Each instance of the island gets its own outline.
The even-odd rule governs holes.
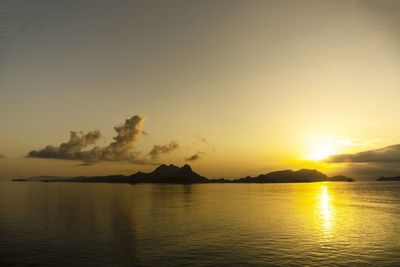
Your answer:
[[[70,177],[41,176],[21,179],[11,179],[18,182],[27,181],[56,182],[88,182],[123,183],[137,184],[138,183],[164,183],[187,184],[210,183],[294,183],[317,182],[331,181],[332,182],[352,182],[354,179],[344,176],[336,176],[330,177],[316,170],[304,169],[296,171],[289,170],[277,171],[259,175],[255,177],[248,177],[231,180],[222,178],[218,179],[210,179],[200,175],[192,170],[192,168],[187,164],[181,167],[176,166],[172,164],[168,165],[162,164],[150,173],[138,172],[129,176],[122,175],[100,176],[86,177],[88,176]]]
[[[400,181],[400,176],[397,176],[393,177],[381,177],[376,180],[378,181]]]
[[[336,182],[350,182],[354,181],[353,179],[342,175],[338,176],[329,177],[326,175],[316,170],[302,169],[297,171],[287,170],[271,172],[266,174],[262,174],[256,177],[247,177],[234,180],[234,182],[243,183],[292,183],[315,182],[333,181]]]

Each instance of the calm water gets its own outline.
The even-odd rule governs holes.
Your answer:
[[[64,266],[90,265],[111,266],[267,266],[295,266],[299,265],[316,266],[368,266],[400,266],[400,183],[361,183],[263,184],[154,185],[91,184],[69,183],[32,183],[0,182],[0,266],[29,265],[43,266],[56,264]]]

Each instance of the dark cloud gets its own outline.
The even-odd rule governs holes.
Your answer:
[[[0,154],[0,160],[5,159],[7,158],[3,155],[5,154]]]
[[[344,163],[348,162],[357,163],[389,163],[400,162],[400,144],[394,145],[378,149],[372,150],[351,154],[339,154],[328,157],[325,161],[329,163]]]
[[[206,154],[204,153],[206,152],[202,152],[200,151],[190,156],[185,158],[186,161],[194,161],[198,160],[202,158],[202,155]]]
[[[140,152],[133,151],[134,146],[143,131],[141,129],[145,118],[136,115],[126,120],[124,124],[119,126],[114,127],[114,129],[117,133],[117,136],[114,137],[114,141],[104,148],[102,150],[100,154],[100,159],[104,160],[113,161],[127,161],[135,159]]]
[[[398,144],[378,149],[370,150],[352,154],[339,154],[328,157],[324,162],[331,163],[345,163],[342,167],[338,167],[340,172],[356,179],[375,179],[382,176],[396,176],[400,175],[400,144]]]
[[[378,178],[384,176],[382,177],[399,176],[400,174],[400,167],[398,163],[349,163],[337,168],[337,174],[343,174],[347,176],[351,177],[357,180],[374,180]]]
[[[65,159],[75,160],[78,159],[83,159],[84,157],[83,153],[87,153],[85,155],[89,161],[89,151],[82,152],[82,148],[83,149],[91,145],[94,145],[101,135],[100,131],[96,130],[87,133],[71,131],[69,141],[62,144],[58,146],[54,146],[50,145],[45,147],[44,149],[38,150],[30,151],[28,155],[30,157],[44,158]]]
[[[92,162],[84,162],[80,164],[78,164],[75,166],[86,167],[94,165]]]
[[[173,141],[166,145],[154,145],[151,151],[148,153],[153,160],[154,160],[158,159],[161,154],[167,154],[179,148],[179,144],[177,142]]]
[[[66,159],[64,160],[81,160],[88,163],[92,163],[98,161],[127,161],[141,164],[146,161],[138,159],[139,152],[135,151],[134,147],[138,139],[142,133],[143,117],[135,115],[125,121],[125,123],[119,126],[113,127],[117,134],[113,139],[115,140],[105,147],[99,147],[97,146],[89,150],[82,150],[96,143],[101,135],[99,130],[86,133],[82,132],[71,132],[69,141],[57,146],[52,146],[50,145],[40,150],[33,150],[28,153],[28,157],[37,158]]]

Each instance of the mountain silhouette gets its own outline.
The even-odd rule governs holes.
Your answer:
[[[63,177],[41,177],[35,177],[23,179],[13,179],[13,181],[31,181],[54,182],[96,182],[119,183],[129,183],[133,184],[138,183],[177,183],[181,184],[204,183],[297,183],[301,182],[344,181],[354,181],[350,178],[345,176],[338,176],[330,177],[316,170],[307,169],[303,169],[296,171],[289,170],[277,171],[259,175],[256,177],[252,177],[248,176],[244,178],[240,178],[235,180],[219,179],[208,179],[194,172],[191,167],[187,164],[181,167],[176,166],[172,164],[168,165],[162,164],[152,171],[148,173],[138,172],[129,176],[119,175],[89,177],[85,176],[67,178]]]
[[[351,178],[343,176],[335,176],[330,178],[326,175],[316,170],[302,169],[297,171],[287,170],[271,172],[266,174],[262,174],[256,177],[247,177],[236,180],[236,182],[243,183],[288,183],[309,182],[335,181],[353,181]]]
[[[156,183],[205,183],[209,181],[208,179],[194,172],[189,165],[185,165],[180,168],[174,165],[170,164],[171,165],[162,164],[153,171],[154,172],[148,173],[138,172],[130,176],[129,182],[134,183],[141,183],[145,182]]]
[[[393,177],[381,177],[376,180],[378,181],[400,181],[400,176],[397,176]]]
[[[331,177],[327,180],[332,181],[343,181],[352,182],[353,180],[352,178],[342,175],[338,175],[336,176]]]

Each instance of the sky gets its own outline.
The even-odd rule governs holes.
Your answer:
[[[315,168],[332,175],[343,174],[362,179],[400,174],[400,126],[397,121],[400,110],[400,2],[392,0],[217,1],[122,1],[2,0],[0,4],[0,174],[1,179],[42,175],[59,176],[129,174],[138,171],[150,171],[159,163],[182,165],[188,163],[200,174],[213,178],[235,178],[282,169]]]

